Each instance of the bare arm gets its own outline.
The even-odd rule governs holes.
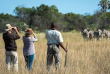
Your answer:
[[[64,47],[63,43],[58,44],[63,48],[66,53],[67,51],[68,50]]]
[[[13,27],[13,28],[16,32],[16,33],[20,38],[20,35],[16,27]]]

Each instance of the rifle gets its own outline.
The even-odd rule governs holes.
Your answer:
[[[66,66],[67,60],[67,53],[66,51],[65,60],[65,65],[63,66]],[[66,49],[67,49],[68,43],[67,41],[66,45]]]

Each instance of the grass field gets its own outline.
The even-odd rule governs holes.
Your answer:
[[[105,40],[105,39],[101,41],[94,41],[96,40],[90,41],[84,41],[80,33],[75,33],[70,32],[66,33],[62,33],[64,41],[63,45],[64,44],[66,47],[66,42],[68,42],[68,52],[67,67],[64,67],[65,57],[65,53],[63,49],[61,48],[60,47],[61,55],[61,66],[59,70],[57,72],[55,69],[55,65],[53,64],[49,73],[47,70],[46,67],[46,59],[47,47],[46,43],[45,34],[41,33],[40,34],[36,34],[38,37],[39,41],[35,43],[35,49],[36,49],[34,61],[33,66],[33,70],[32,74],[110,74],[110,41]],[[23,55],[23,47],[22,36],[20,40],[17,40],[18,52],[17,50],[18,54],[19,66],[19,70],[18,74],[28,74],[28,72],[25,68],[25,63]],[[5,66],[5,54],[4,43],[2,39],[2,35],[0,35],[0,67],[0,74],[7,74]],[[13,74],[13,72],[10,73]]]

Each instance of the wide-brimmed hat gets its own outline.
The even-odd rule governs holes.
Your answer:
[[[33,30],[31,28],[27,28],[25,32],[26,34],[31,35],[33,34]]]
[[[10,24],[6,24],[5,31],[8,31],[12,29],[13,28]]]

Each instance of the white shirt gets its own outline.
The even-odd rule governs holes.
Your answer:
[[[45,35],[47,40],[47,44],[58,44],[63,42],[63,40],[62,36],[60,32],[56,30],[47,30]]]

